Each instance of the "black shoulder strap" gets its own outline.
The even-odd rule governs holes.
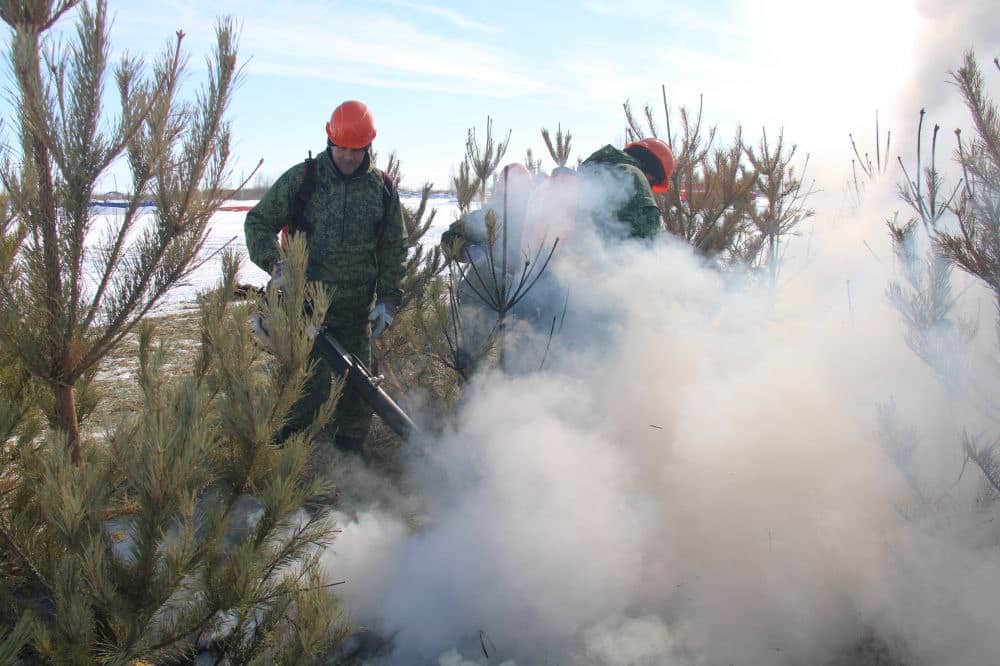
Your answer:
[[[307,235],[311,235],[313,228],[312,224],[305,218],[305,210],[312,195],[316,189],[317,175],[316,159],[311,156],[311,150],[304,163],[304,169],[301,182],[293,200],[290,231],[295,232],[304,231]]]
[[[312,233],[314,227],[305,217],[305,210],[312,195],[316,189],[317,179],[316,159],[312,157],[310,150],[309,156],[304,162],[304,169],[301,182],[292,202],[292,211],[290,231],[305,231],[308,235]],[[378,224],[377,233],[381,234],[387,222],[395,192],[395,182],[385,171],[379,170],[383,186],[382,196],[383,212]]]

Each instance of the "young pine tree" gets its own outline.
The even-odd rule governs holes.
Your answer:
[[[666,231],[692,246],[695,251],[724,265],[755,268],[766,267],[772,286],[776,280],[780,262],[780,246],[784,239],[795,232],[796,227],[814,213],[806,206],[813,189],[803,181],[808,156],[800,169],[795,169],[796,146],[786,147],[782,131],[775,142],[763,131],[758,146],[747,144],[738,126],[729,146],[716,147],[716,128],[703,126],[703,106],[701,100],[696,114],[681,106],[679,132],[666,95],[665,87],[661,87],[666,136],[660,136],[652,107],[647,105],[643,113],[645,129],[626,101],[624,108],[627,122],[626,135],[630,141],[640,139],[648,133],[667,142],[674,152],[675,167],[669,192],[656,196]]]
[[[568,131],[564,134],[559,123],[554,142],[550,131],[546,128],[541,128],[540,132],[549,154],[558,167],[566,167],[571,152],[572,134]]]
[[[429,207],[433,184],[428,181],[421,186],[419,203],[414,207],[401,202],[403,219],[407,234],[408,257],[403,282],[404,297],[394,323],[383,336],[373,342],[376,370],[387,380],[383,387],[409,412],[425,405],[416,395],[427,392],[431,397],[426,401],[437,407],[444,406],[443,396],[448,392],[446,376],[432,371],[433,361],[429,355],[419,333],[419,312],[428,298],[427,293],[443,269],[443,255],[439,246],[428,247],[423,241],[435,220],[437,211]],[[377,427],[372,437],[376,450],[388,451],[399,439],[386,427]],[[386,170],[397,184],[401,179],[401,164],[391,155]],[[429,410],[422,409],[423,416]]]
[[[953,210],[959,230],[938,234],[937,242],[940,253],[950,263],[984,284],[992,293],[996,306],[1000,309],[1000,110],[986,92],[984,78],[973,53],[968,51],[965,56],[963,66],[953,74],[953,80],[960,90],[973,122],[975,133],[971,141],[963,143],[959,132],[958,160],[964,175],[962,188]],[[967,456],[979,467],[994,493],[1000,494],[1000,458],[997,454],[997,427],[987,438],[988,444],[982,444],[977,437],[966,435],[962,444]],[[975,385],[972,390],[982,409],[988,413],[995,425],[1000,426],[1000,402],[992,391],[985,392]],[[1000,317],[996,324],[998,348],[1000,352]],[[995,58],[993,63],[1000,72],[1000,59]]]
[[[923,110],[918,129],[917,165],[912,174],[904,166],[905,181],[900,187],[900,197],[914,212],[905,222],[889,221],[890,233],[903,276],[890,285],[889,296],[907,325],[907,343],[937,374],[957,399],[969,405],[989,427],[976,426],[977,435],[966,433],[960,441],[966,458],[979,468],[988,487],[983,500],[994,501],[1000,496],[1000,458],[997,454],[1000,408],[995,389],[996,349],[991,357],[983,358],[972,343],[977,333],[976,323],[964,320],[954,312],[958,299],[952,287],[952,271],[956,267],[988,287],[996,304],[1000,304],[1000,149],[1000,111],[986,92],[984,77],[972,53],[967,53],[962,67],[952,76],[970,113],[975,132],[971,141],[963,141],[959,132],[957,160],[964,176],[956,187],[945,187],[936,163],[937,125],[933,130],[929,165],[922,160]],[[920,240],[929,241],[925,257],[919,248]]]
[[[624,105],[627,124],[626,134],[629,141],[640,139],[647,134],[663,139],[673,150],[675,161],[670,190],[657,198],[666,231],[692,246],[699,254],[726,263],[746,262],[738,248],[748,244],[747,234],[751,232],[749,214],[756,175],[746,164],[742,131],[738,126],[730,146],[716,147],[716,128],[703,126],[703,108],[701,100],[696,114],[692,114],[685,106],[680,108],[680,129],[679,133],[664,88],[661,87],[666,134],[660,138],[652,107],[647,105],[644,109],[645,130],[634,115],[628,103]]]
[[[181,50],[182,32],[157,60],[148,76],[142,62],[126,54],[115,68],[114,75],[122,105],[119,118],[110,122],[104,109],[109,47],[109,18],[105,0],[87,3],[76,0],[2,0],[0,16],[11,29],[10,53],[18,140],[0,165],[0,180],[20,231],[13,235],[15,257],[0,279],[0,344],[33,377],[42,382],[52,394],[56,426],[64,432],[75,464],[82,464],[79,383],[92,374],[103,357],[179,282],[197,268],[209,218],[225,197],[222,185],[228,176],[229,130],[224,117],[237,78],[235,25],[231,19],[219,23],[206,84],[193,105],[178,100],[177,93],[185,62]],[[125,213],[101,229],[89,205],[97,183],[116,159],[125,155],[132,177],[130,198]],[[64,47],[46,36],[53,25],[73,8],[79,12],[75,39]],[[139,204],[148,197],[157,203],[152,225],[139,224]],[[96,246],[87,245],[89,236],[100,236]]]
[[[140,325],[138,381],[143,395],[137,412],[124,415],[105,441],[88,442],[87,466],[71,465],[63,432],[50,429],[41,441],[24,439],[31,426],[0,395],[0,426],[5,434],[0,503],[0,570],[0,655],[18,655],[30,663],[177,663],[204,652],[220,663],[305,663],[336,646],[347,628],[316,558],[335,533],[323,503],[302,508],[328,492],[321,471],[308,468],[315,428],[292,436],[279,448],[271,445],[309,371],[310,329],[322,321],[328,299],[320,286],[305,284],[305,243],[296,236],[288,252],[289,280],[282,295],[271,289],[265,298],[273,326],[274,356],[264,360],[246,322],[253,304],[230,302],[239,261],[227,254],[221,287],[202,299],[202,343],[198,361],[186,374],[166,371],[164,347],[148,324]],[[318,424],[332,413],[338,391],[321,409]],[[302,313],[303,298],[314,303],[310,316]]]
[[[812,192],[812,187],[805,187],[802,173],[797,172],[793,163],[797,146],[786,147],[783,129],[775,142],[769,141],[766,130],[762,130],[762,137],[757,147],[745,146],[746,157],[756,174],[755,193],[761,205],[752,204],[746,208],[752,230],[737,246],[736,255],[747,265],[759,267],[766,264],[771,289],[776,287],[782,252],[781,242],[795,232],[800,223],[814,215],[814,211],[805,205]],[[803,173],[808,165],[808,155],[802,168]]]
[[[289,439],[281,449],[271,445],[306,377],[311,339],[300,305],[308,294],[314,303],[313,317],[322,317],[324,296],[304,282],[305,247],[294,243],[289,260],[294,267],[287,298],[267,294],[275,330],[276,361],[265,363],[248,330],[246,306],[229,305],[237,263],[228,259],[223,287],[202,302],[204,327],[200,360],[190,372],[168,371],[151,327],[139,327],[141,405],[101,438],[80,433],[81,383],[171,288],[197,268],[208,221],[225,194],[230,139],[224,116],[237,75],[234,22],[220,22],[207,83],[192,105],[176,98],[183,65],[181,34],[145,76],[140,62],[125,56],[114,73],[122,106],[120,117],[110,122],[102,108],[109,45],[106,2],[0,0],[0,17],[11,27],[11,56],[18,141],[0,167],[3,189],[0,293],[0,660],[76,664],[180,661],[206,649],[227,663],[302,663],[340,637],[342,622],[317,566],[316,551],[333,536],[322,506],[301,512],[304,503],[329,491],[307,463],[314,428]],[[123,154],[132,173],[132,193],[125,212],[100,229],[88,206],[99,178]],[[75,8],[80,19],[74,41],[62,49],[45,35],[59,19]],[[138,214],[140,202],[149,197],[156,202],[155,218],[147,226]],[[41,413],[51,404],[56,426],[42,433]],[[332,414],[332,402],[321,408],[320,419]]]

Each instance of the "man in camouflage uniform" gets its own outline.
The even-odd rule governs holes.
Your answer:
[[[458,289],[461,302],[472,307],[464,310],[468,320],[464,322],[469,355],[474,358],[482,338],[492,333],[491,325],[497,319],[475,291],[490,290],[492,274],[485,264],[487,256],[486,210],[491,209],[500,214],[506,188],[513,189],[505,196],[512,239],[507,260],[515,265],[511,272],[516,280],[521,271],[520,258],[544,261],[547,250],[558,237],[560,256],[573,251],[573,227],[591,226],[606,239],[652,239],[662,231],[661,214],[653,194],[667,191],[674,168],[672,152],[668,145],[659,139],[649,138],[631,143],[621,150],[607,144],[582,162],[578,173],[561,166],[537,186],[524,166],[516,164],[508,165],[493,195],[480,210],[471,212],[450,226],[441,238],[441,249],[447,258],[463,263],[472,263]],[[565,303],[565,292],[550,267],[510,311],[520,320],[536,326],[544,334]],[[494,247],[495,264],[500,265],[503,249]]]
[[[323,282],[333,297],[324,324],[333,336],[365,363],[370,365],[370,335],[378,336],[391,323],[402,297],[401,282],[405,272],[406,236],[397,189],[372,162],[371,144],[376,134],[371,114],[362,102],[347,101],[336,108],[326,126],[328,143],[313,163],[312,191],[297,217],[296,198],[307,175],[307,163],[299,163],[284,173],[248,214],[244,225],[250,260],[272,275],[281,270],[276,235],[283,227],[307,232],[309,249],[306,279]],[[346,387],[334,414],[335,446],[341,450],[360,453],[370,425],[372,410],[355,392]],[[330,396],[331,365],[317,345],[312,352],[317,366],[279,439],[308,425],[318,407]]]
[[[661,215],[653,194],[667,191],[675,163],[669,146],[659,139],[651,138],[631,143],[622,150],[608,144],[591,155],[581,164],[580,173],[578,212],[579,217],[588,217],[603,232],[612,236],[649,239],[656,236],[661,231]]]
[[[649,137],[629,144],[621,150],[607,144],[584,160],[576,177],[571,169],[560,167],[534,191],[527,169],[519,164],[511,164],[504,171],[521,178],[511,181],[519,187],[508,203],[515,239],[513,255],[515,259],[522,253],[531,256],[545,241],[549,243],[558,235],[564,247],[572,230],[573,218],[589,222],[607,236],[648,239],[656,236],[661,230],[661,215],[653,194],[667,192],[674,167],[672,151],[664,141]],[[441,246],[446,256],[464,262],[483,256],[486,239],[484,220],[486,208],[501,211],[502,189],[479,210],[452,224],[442,237]],[[565,218],[565,213],[554,208],[570,208],[569,220],[561,220],[560,233],[552,232],[552,217]],[[454,253],[455,248],[463,248],[462,253]]]

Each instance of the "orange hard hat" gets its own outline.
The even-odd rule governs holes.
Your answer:
[[[654,193],[663,193],[669,190],[670,179],[674,170],[675,163],[671,148],[662,140],[655,138],[645,138],[628,144],[625,149],[637,146],[645,149],[652,153],[661,165],[663,173],[663,179],[656,183],[651,183],[651,188]]]
[[[343,103],[334,110],[329,121],[326,125],[326,130],[329,140],[336,146],[355,149],[361,149],[370,145],[376,136],[376,132],[372,116],[367,107],[360,101],[351,100]]]

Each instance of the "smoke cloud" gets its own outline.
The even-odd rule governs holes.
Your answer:
[[[949,392],[904,343],[904,328],[884,295],[894,268],[881,220],[884,197],[853,218],[804,232],[783,264],[779,288],[773,292],[749,276],[721,273],[668,237],[649,244],[611,239],[599,230],[578,229],[553,262],[548,286],[553,312],[570,303],[543,370],[537,370],[549,325],[514,327],[512,372],[481,375],[469,387],[454,423],[441,438],[416,444],[397,506],[386,500],[341,520],[345,530],[326,560],[334,575],[346,579],[345,601],[355,620],[392,643],[374,663],[501,664],[847,664],[868,663],[979,664],[1000,660],[1000,637],[994,629],[1000,568],[992,509],[976,502],[984,487],[975,469],[958,481],[961,430],[983,430],[988,422]],[[907,476],[879,440],[879,408],[891,402],[900,421],[921,435],[911,470],[930,490],[933,505],[920,504]]]

